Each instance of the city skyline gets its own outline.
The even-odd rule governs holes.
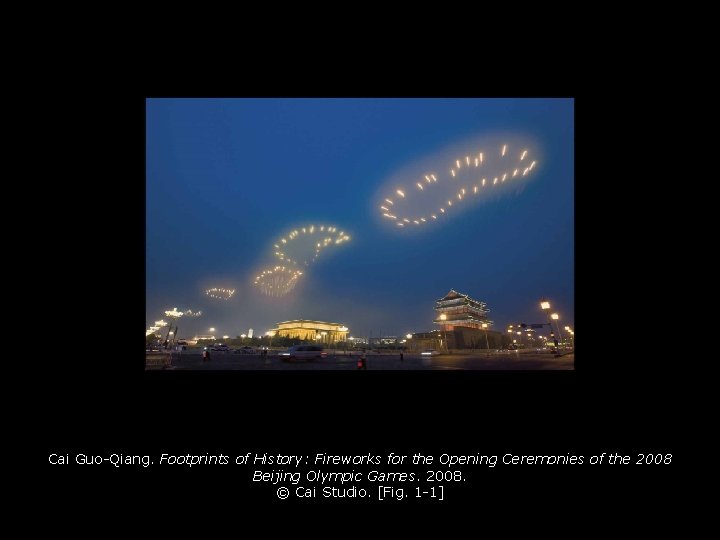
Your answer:
[[[571,99],[151,99],[146,104],[146,187],[147,203],[146,317],[149,326],[170,309],[202,311],[202,316],[178,320],[180,337],[207,333],[210,327],[233,337],[253,329],[257,336],[284,320],[309,319],[344,323],[356,336],[402,335],[433,330],[433,304],[452,288],[487,304],[497,332],[517,322],[543,323],[545,316],[539,306],[540,298],[548,298],[564,324],[574,325],[574,123]],[[403,171],[446,149],[466,147],[469,141],[513,136],[532,138],[540,149],[534,177],[473,203],[441,226],[398,235],[378,213],[378,194],[389,189]],[[322,223],[333,224],[348,233],[347,245],[318,254],[288,293],[275,297],[264,294],[252,281],[273,261],[272,244],[289,231]]]

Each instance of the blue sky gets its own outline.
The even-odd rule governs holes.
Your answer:
[[[216,327],[216,334],[263,333],[280,321],[303,318],[345,323],[353,335],[396,335],[433,329],[433,303],[452,288],[488,303],[497,331],[514,322],[544,322],[538,300],[545,295],[561,317],[561,326],[574,326],[574,110],[572,99],[148,99],[146,105],[146,190],[147,200],[146,317],[149,324],[163,317],[164,309],[203,310],[201,318],[179,321],[182,338]],[[381,193],[391,193],[415,163],[447,173],[449,155],[473,141],[534,140],[539,165],[532,175],[468,205],[442,222],[405,231],[380,216]],[[293,291],[279,299],[263,295],[252,283],[260,270],[273,264],[271,245],[287,232],[309,224],[335,225],[352,237],[348,244],[327,249],[306,271]],[[229,301],[210,299],[203,291],[213,286],[237,289]]]

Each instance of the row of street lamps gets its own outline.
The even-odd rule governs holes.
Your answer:
[[[571,345],[571,347],[574,351],[574,332],[571,328],[570,326],[565,326],[564,328],[568,333],[570,337]]]
[[[552,321],[555,321],[558,331],[558,336],[562,342],[562,335],[560,331],[559,321],[560,317],[558,313],[550,313],[551,304],[548,300],[543,299],[540,303],[541,309],[546,312],[548,319],[548,325],[550,329],[550,337],[554,344],[556,351],[559,346],[558,340],[555,336],[553,328]],[[570,338],[571,342],[571,348],[574,349],[574,332],[569,325],[564,327]],[[486,349],[489,350],[489,345],[487,333],[488,325],[487,323],[482,323],[481,326],[484,331],[486,344]],[[443,339],[446,351],[449,351],[445,326],[443,324]],[[447,320],[447,315],[443,312],[438,318],[442,321]],[[412,334],[406,334],[407,341],[408,340],[412,339]],[[512,324],[509,328],[509,332],[514,334]],[[518,336],[522,334],[521,331],[517,331]]]
[[[558,313],[550,313],[551,306],[549,301],[542,299],[540,305],[541,309],[546,312],[551,333],[550,336],[554,343],[556,350],[558,347],[558,341],[555,336],[552,324],[553,319],[555,321],[558,329],[558,335],[562,342],[562,337],[558,321],[560,317]],[[183,314],[174,308],[173,310],[164,312],[170,317],[178,318]],[[485,334],[486,348],[489,351],[489,343],[487,333],[488,323],[482,323],[481,326]],[[570,326],[565,326],[571,341],[571,346],[574,350],[574,332]],[[161,327],[168,325],[163,321],[156,321],[154,326],[149,329],[155,331]],[[445,326],[443,324],[443,339],[446,351],[449,351]],[[276,333],[268,330],[264,335],[270,338],[270,348],[272,345],[272,339]],[[447,315],[443,312],[439,318],[443,321],[447,320]],[[408,340],[412,339],[412,334],[408,333],[405,338]],[[171,324],[168,332],[168,336],[174,334],[171,329]],[[323,341],[328,332],[321,332]],[[215,332],[215,328],[208,328],[211,333]],[[222,339],[228,339],[229,335],[224,335]],[[247,337],[244,333],[240,337],[243,339]],[[508,329],[513,334],[512,328],[512,324]],[[346,326],[340,329],[346,331]],[[521,335],[520,331],[516,332]]]
[[[265,336],[269,337],[269,347],[272,347],[272,340],[276,333],[268,330],[265,334]],[[315,339],[320,339],[324,342],[328,333],[325,331],[321,331]],[[342,332],[347,332],[348,328],[343,326],[339,330]],[[244,339],[248,336],[245,334],[240,334],[241,339]],[[215,331],[215,328],[208,328],[211,333]],[[224,334],[223,339],[227,339],[230,337]],[[412,335],[407,335],[409,339]]]
[[[562,341],[562,335],[559,324],[559,313],[550,313],[551,306],[549,301],[543,299],[540,304],[542,310],[546,312],[548,316],[548,323],[556,350],[558,349],[558,341],[555,337],[552,322],[554,320],[557,327],[559,340]],[[571,340],[571,346],[574,350],[574,331],[569,326],[565,326],[565,329],[568,333]]]

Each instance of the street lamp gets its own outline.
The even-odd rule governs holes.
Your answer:
[[[269,337],[269,348],[271,348],[272,344],[272,339],[274,335],[274,332],[270,331],[268,331],[264,334]]]
[[[215,328],[214,327],[210,327],[212,328],[209,328],[210,333],[211,332],[215,332]]]
[[[443,323],[443,332],[446,349],[446,350],[449,354],[449,347],[447,342],[446,327]],[[443,321],[447,320],[447,316],[445,313],[441,313],[439,318]]]
[[[549,312],[550,308],[550,302],[546,300],[542,300],[540,305],[542,310],[543,310],[547,313],[548,321],[548,325],[550,329],[550,334],[555,346],[556,353],[558,349],[558,341],[555,335],[552,325],[551,317]]]
[[[482,323],[482,325],[481,325],[483,329],[485,334],[486,347],[488,354],[489,352],[489,345],[488,341],[487,332],[488,324],[486,323]]]
[[[569,325],[564,327],[568,333],[570,337],[571,343],[571,347],[574,351],[574,332]]]
[[[406,339],[410,340],[411,338],[412,340],[412,334],[408,333],[407,335],[406,333]]]
[[[558,331],[558,336],[561,342],[562,342],[562,336],[558,320],[559,320],[559,314],[557,313],[553,313],[551,316],[551,317],[556,323],[556,324]]]

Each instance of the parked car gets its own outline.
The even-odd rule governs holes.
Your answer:
[[[245,354],[254,354],[257,352],[256,351],[253,347],[249,346],[244,346],[240,348],[233,351],[234,353]]]
[[[327,354],[321,346],[313,345],[297,345],[289,348],[287,351],[280,353],[280,358],[284,361],[289,361],[299,359],[303,359],[305,360],[319,358],[326,358]]]
[[[229,349],[228,345],[224,344],[217,343],[209,350],[214,351],[223,352],[227,352],[230,350]]]
[[[438,351],[433,349],[434,350],[426,350],[421,352],[421,355],[424,356],[436,356],[440,354]]]

